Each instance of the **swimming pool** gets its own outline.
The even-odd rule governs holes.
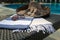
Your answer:
[[[51,14],[60,14],[60,3],[53,3],[49,4],[42,4],[49,7],[51,12]],[[10,8],[15,9],[19,7],[21,7],[25,4],[8,4],[10,5],[6,5],[4,6]]]
[[[9,5],[4,5],[4,7],[6,7],[14,9],[18,8],[23,6],[25,4],[7,4]]]
[[[49,7],[51,12],[51,14],[60,14],[60,3],[55,3],[51,4],[44,4],[44,5]]]

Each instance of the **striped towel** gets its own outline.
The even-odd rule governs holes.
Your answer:
[[[55,30],[52,25],[54,25],[52,23],[48,21],[43,18],[37,18],[33,19],[33,20],[30,26],[30,33],[31,31],[35,31],[39,32],[41,29],[43,32],[44,34],[45,32],[49,33],[49,34],[54,32]]]
[[[8,18],[4,19],[4,20],[0,21],[0,28],[8,28],[8,29],[20,29],[23,30],[29,28],[29,26],[33,18],[32,17],[25,17],[24,19],[18,19],[17,21],[13,21],[13,20],[11,20],[11,18],[13,15]],[[15,14],[14,14],[15,15]]]

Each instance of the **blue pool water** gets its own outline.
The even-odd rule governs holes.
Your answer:
[[[6,7],[14,9],[18,8],[23,6],[25,4],[10,4],[8,5],[3,5]]]
[[[60,3],[55,3],[57,4],[53,3],[55,4],[42,4],[49,7],[50,8],[51,14],[60,14]],[[25,4],[8,4],[10,5],[5,5],[5,7],[11,8],[15,9],[19,7],[21,7]]]
[[[44,5],[49,7],[51,12],[51,14],[60,14],[60,3],[55,3],[57,4],[53,3],[55,4],[44,4]]]

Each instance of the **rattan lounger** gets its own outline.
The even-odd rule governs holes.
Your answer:
[[[15,33],[12,33],[12,30],[6,29],[0,29],[0,40],[41,40],[47,36],[48,36],[47,32],[46,34],[43,34],[41,30],[39,33],[33,32],[29,33],[25,32],[22,33],[22,32],[17,33],[19,32]],[[51,16],[47,18],[46,19],[51,22],[52,22],[54,27],[56,28],[54,29],[58,29],[60,25],[59,26],[60,22],[59,16],[60,17],[59,15],[55,15],[51,14]]]

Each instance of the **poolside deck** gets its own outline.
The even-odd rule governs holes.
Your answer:
[[[4,7],[0,7],[0,20],[1,20],[11,15],[16,13],[15,10]]]
[[[19,32],[19,33],[12,33],[12,30],[9,30],[9,29],[0,29],[0,40],[42,40],[41,38],[43,37],[40,33],[34,33],[35,32],[27,33],[27,32],[24,32],[22,33],[22,32]],[[48,21],[51,21],[53,23],[56,28],[55,29],[57,29],[57,27],[60,28],[60,26],[56,24],[60,24],[60,19],[59,19],[60,15],[51,15],[49,18],[46,18]],[[58,26],[59,26],[59,27]]]
[[[46,38],[43,40],[60,40],[60,30],[59,28],[56,32],[50,35]]]

